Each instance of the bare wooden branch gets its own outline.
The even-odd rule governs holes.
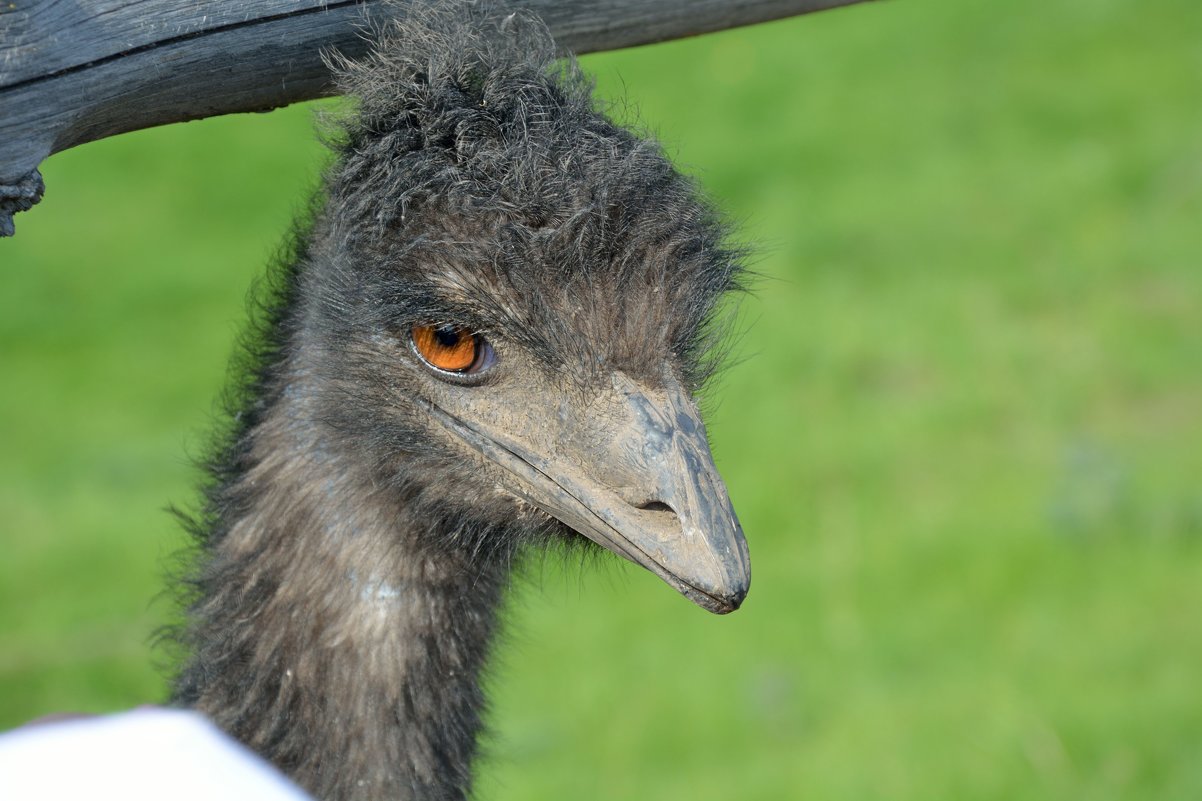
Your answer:
[[[333,49],[355,58],[367,49],[362,31],[398,12],[399,5],[376,0],[206,0],[95,0],[86,3],[51,0],[0,0],[0,229],[4,229],[4,193],[30,199],[30,182],[39,163],[48,155],[85,142],[151,126],[236,112],[260,111],[326,95],[332,90],[321,53]],[[540,13],[561,45],[574,52],[583,53],[656,42],[855,3],[863,0],[517,0],[516,4]]]

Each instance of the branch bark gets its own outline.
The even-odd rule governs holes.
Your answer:
[[[0,0],[0,236],[6,226],[6,195],[27,206],[41,194],[30,183],[40,162],[51,154],[79,144],[146,127],[236,112],[261,111],[330,94],[332,90],[321,53],[332,49],[354,58],[366,52],[365,29],[401,12],[402,6],[375,0],[91,0],[82,3],[55,0]],[[520,0],[516,4],[540,14],[564,49],[582,53],[640,45],[852,4],[861,0]]]

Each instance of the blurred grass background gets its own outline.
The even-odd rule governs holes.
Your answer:
[[[548,567],[513,599],[510,632],[493,672],[494,728],[478,786],[480,799],[1202,799],[1202,16],[1202,6],[1177,1],[1059,0],[932,0],[870,4],[744,30],[583,59],[606,97],[624,98],[762,246],[756,296],[744,303],[745,334],[709,405],[713,446],[751,541],[756,581],[743,611],[722,620],[698,611],[647,574],[615,564],[601,573]],[[183,540],[165,505],[193,502],[191,456],[202,448],[247,290],[315,181],[323,156],[310,133],[311,107],[217,119],[127,135],[54,156],[43,166],[49,194],[0,247],[0,528],[0,728],[55,710],[113,710],[163,698],[164,684],[149,638],[172,607],[162,596],[164,568]]]

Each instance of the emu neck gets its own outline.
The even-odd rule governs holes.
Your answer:
[[[176,687],[176,699],[207,714],[221,727],[277,765],[319,799],[459,799],[467,796],[483,706],[479,683],[507,577],[507,559],[495,555],[484,564],[434,523],[418,520],[396,489],[377,486],[326,446],[311,424],[298,425],[295,414],[278,409],[245,436],[250,454],[245,472],[231,478],[214,498],[215,520],[185,640],[193,654]],[[422,545],[441,542],[436,551]]]

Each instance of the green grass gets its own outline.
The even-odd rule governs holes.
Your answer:
[[[709,400],[713,444],[751,542],[756,582],[743,611],[724,619],[703,614],[646,574],[615,564],[601,571],[548,568],[512,602],[511,628],[493,673],[494,731],[479,782],[481,799],[1194,799],[1202,797],[1202,156],[1202,7],[1179,2],[931,0],[872,4],[745,30],[584,59],[607,97],[623,97],[759,243],[757,294],[745,302],[737,359]],[[124,136],[57,155],[44,164],[49,195],[0,246],[0,544],[0,727],[54,710],[112,710],[162,698],[149,635],[170,612],[161,577],[183,539],[164,507],[192,502],[190,455],[201,450],[248,285],[277,244],[321,165],[305,107],[266,115],[212,120]]]

